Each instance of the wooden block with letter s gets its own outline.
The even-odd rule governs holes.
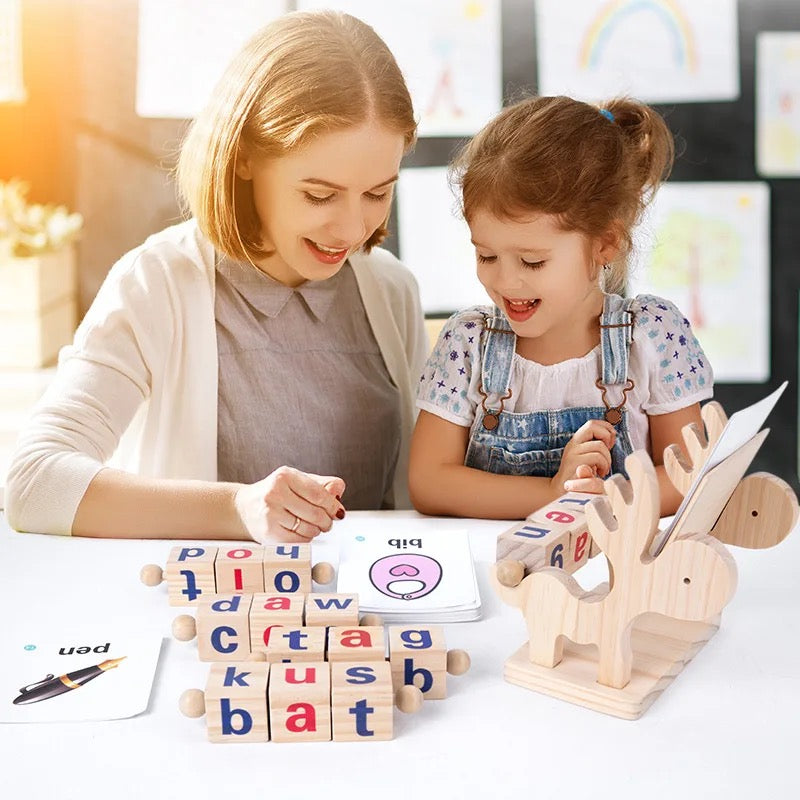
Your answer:
[[[331,663],[331,708],[333,741],[380,741],[393,739],[393,715],[394,695],[391,668],[387,661],[356,661]]]

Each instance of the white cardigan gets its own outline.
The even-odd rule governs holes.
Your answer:
[[[94,476],[105,464],[149,477],[217,480],[217,428],[218,364],[214,309],[215,253],[193,219],[155,234],[115,263],[76,333],[74,343],[60,352],[58,372],[20,437],[9,471],[5,496],[7,520],[17,530],[70,534],[77,507]],[[390,375],[401,394],[402,440],[394,481],[395,507],[408,507],[407,477],[409,440],[415,416],[413,392],[428,351],[416,280],[392,254],[378,248],[350,257],[366,313]]]

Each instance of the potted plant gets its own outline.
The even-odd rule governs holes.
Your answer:
[[[28,186],[24,182],[12,179],[6,182],[0,181],[0,368],[34,368],[44,366],[55,360],[60,347],[71,341],[77,322],[77,275],[74,242],[83,224],[81,215],[69,212],[62,206],[32,204],[27,201]]]

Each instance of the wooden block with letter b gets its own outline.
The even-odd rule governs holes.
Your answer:
[[[348,626],[357,627],[359,623],[359,613],[358,594],[313,593],[306,596],[305,611],[305,626]]]
[[[263,548],[255,546],[223,547],[219,549],[215,565],[217,593],[224,594],[233,592],[242,593],[264,592],[263,564]]]
[[[196,605],[202,596],[216,594],[215,564],[218,548],[201,546],[176,546],[171,549],[168,560],[165,573],[167,581],[169,604],[175,606]]]
[[[341,626],[329,627],[328,636],[328,658],[329,662],[346,661],[383,661],[385,657],[385,649],[384,630],[382,626],[365,626],[361,627]]]
[[[389,631],[389,646],[391,670],[395,689],[405,684],[418,686],[426,699],[441,699],[446,697],[447,653],[443,628],[439,626],[390,626]]]
[[[211,742],[265,742],[269,740],[269,730],[267,696],[268,679],[270,667],[268,663],[249,662],[245,663],[224,663],[213,664],[210,670],[205,692],[208,737]]]
[[[245,660],[250,653],[249,613],[253,595],[240,595],[234,594],[209,596],[199,602],[197,614],[197,633],[199,657],[201,661],[218,661]]]
[[[265,546],[263,560],[263,591],[270,593],[290,594],[297,593],[308,593],[312,590],[311,571],[311,544],[279,544]]]
[[[394,695],[390,663],[384,660],[363,662],[357,661],[331,663],[331,706],[333,741],[377,741],[393,739],[393,713]]]
[[[312,741],[327,741],[331,739],[331,695],[329,666],[326,661],[271,664],[269,693],[270,723],[273,742]]]

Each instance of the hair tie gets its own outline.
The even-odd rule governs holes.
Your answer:
[[[613,123],[615,122],[615,118],[612,112],[607,109],[603,108],[599,109],[599,113],[609,120],[609,121]]]

